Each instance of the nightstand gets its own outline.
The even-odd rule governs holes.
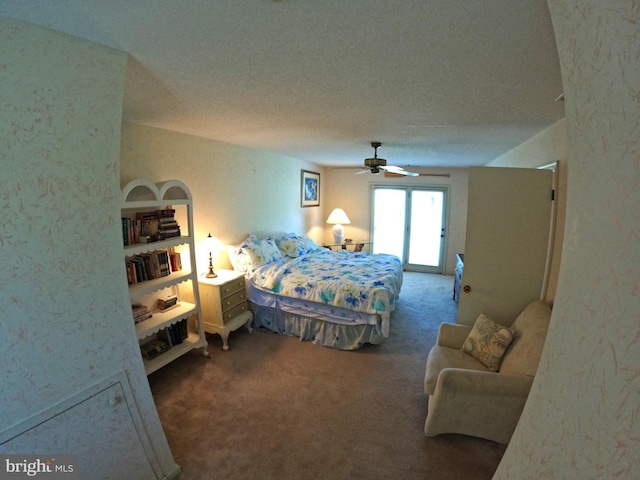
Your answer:
[[[223,341],[223,349],[228,351],[228,337],[231,332],[245,325],[250,333],[253,316],[248,307],[244,273],[231,270],[216,270],[217,277],[209,278],[202,276],[198,279],[204,330],[209,333],[220,335]]]

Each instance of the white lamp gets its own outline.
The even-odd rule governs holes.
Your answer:
[[[342,244],[344,233],[344,229],[343,224],[350,224],[350,221],[343,209],[337,208],[333,210],[328,218],[326,223],[330,224],[334,224],[333,230],[334,240],[335,244]]]
[[[214,278],[218,276],[215,273],[213,267],[213,258],[212,254],[217,255],[220,250],[224,248],[224,246],[220,240],[215,237],[212,237],[210,233],[209,233],[204,242],[207,249],[209,253],[209,262],[208,271],[205,276],[208,278]]]

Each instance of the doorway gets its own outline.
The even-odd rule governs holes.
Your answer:
[[[442,273],[445,250],[445,240],[448,198],[448,187],[379,186],[372,185],[372,236],[374,253],[386,253],[398,256],[402,261],[405,270],[432,273]]]

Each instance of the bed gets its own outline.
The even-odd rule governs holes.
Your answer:
[[[254,234],[238,245],[229,247],[229,257],[234,268],[245,273],[250,307],[254,315],[253,326],[281,334],[296,336],[303,340],[316,344],[344,350],[354,350],[367,343],[380,344],[389,336],[391,314],[395,308],[402,284],[402,266],[399,258],[392,255],[332,250],[319,246],[308,237],[294,234],[286,234],[259,240]]]

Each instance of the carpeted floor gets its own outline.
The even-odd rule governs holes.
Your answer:
[[[384,344],[377,346],[368,345],[356,351],[341,351],[318,346],[294,338],[256,331],[249,333],[244,329],[232,333],[229,340],[230,349],[224,353],[219,336],[210,336],[210,360],[193,351],[151,375],[149,379],[160,417],[176,461],[182,467],[182,480],[219,479],[397,479],[478,480],[491,478],[506,448],[489,441],[458,435],[424,436],[423,429],[428,403],[423,391],[424,366],[429,349],[434,344],[440,321],[455,321],[456,304],[452,299],[453,276],[405,273],[401,297],[392,319],[390,336]]]

